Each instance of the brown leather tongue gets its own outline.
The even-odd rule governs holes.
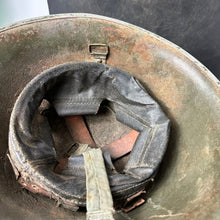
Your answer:
[[[79,115],[75,115],[77,116],[66,116],[65,119],[66,124],[74,140],[75,141],[80,143],[87,144],[94,148],[98,148],[97,147],[89,131],[83,118],[83,116]],[[135,130],[131,130],[130,132],[121,138],[103,147],[102,148],[103,152],[108,152],[113,160],[121,157],[129,153],[132,149],[139,133]]]
[[[121,138],[113,142],[108,145],[103,147],[102,150],[109,153],[112,159],[116,159],[121,157],[125,155],[130,152],[131,152],[132,149],[139,133],[135,130],[131,130],[130,132]]]
[[[84,117],[80,115],[77,115],[73,116],[66,116],[65,118],[65,122],[75,142],[84,143],[82,144],[87,144],[94,148],[98,148],[97,147],[93,139],[92,138],[83,118]]]

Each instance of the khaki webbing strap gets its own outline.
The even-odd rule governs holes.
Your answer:
[[[113,215],[114,211],[113,206],[113,202],[109,184],[107,176],[101,149],[97,149],[91,148],[92,149],[83,153],[85,166],[86,176],[87,199],[86,201],[87,213],[87,220],[114,220]]]

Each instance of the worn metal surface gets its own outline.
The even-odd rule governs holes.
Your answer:
[[[94,15],[76,14],[68,14],[46,17],[28,21],[0,29],[0,98],[1,102],[0,109],[0,124],[1,128],[0,137],[0,192],[1,196],[0,203],[0,210],[2,219],[7,216],[12,219],[63,219],[85,219],[84,212],[73,213],[67,210],[55,207],[54,201],[42,196],[32,194],[21,188],[16,181],[12,169],[6,156],[8,146],[7,141],[9,117],[16,98],[26,83],[36,75],[53,66],[67,62],[78,61],[95,61],[89,50],[89,44],[106,44],[109,48],[109,53],[107,59],[107,64],[117,67],[130,73],[140,80],[149,93],[158,101],[171,120],[171,134],[169,146],[158,177],[155,181],[155,187],[147,198],[147,203],[127,214],[134,219],[218,219],[220,215],[219,211],[220,201],[220,156],[219,152],[220,146],[220,92],[219,81],[201,64],[191,56],[177,46],[143,29],[116,20]]]
[[[159,35],[175,43],[187,51],[203,63],[207,67],[208,67],[217,78],[220,79],[220,55],[219,50],[220,46],[220,42],[219,38],[220,34],[220,19],[219,15],[220,7],[220,0],[214,0],[164,0],[102,0],[102,4],[97,0],[48,0],[50,14],[71,13],[86,13],[97,14],[121,20],[136,25]]]

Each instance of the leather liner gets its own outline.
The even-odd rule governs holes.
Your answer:
[[[123,172],[119,173],[115,170],[109,154],[103,153],[104,157],[111,190],[114,200],[123,200],[131,196],[144,189],[145,185],[156,172],[165,152],[169,134],[169,120],[158,105],[149,95],[136,79],[131,75],[117,68],[108,65],[97,63],[81,62],[83,63],[68,63],[50,69],[35,77],[24,89],[18,98],[16,102],[11,115],[9,133],[9,150],[12,162],[19,172],[23,179],[27,179],[59,198],[65,203],[81,206],[85,206],[86,202],[86,179],[84,165],[84,160],[82,155],[71,157],[69,162],[70,170],[67,175],[63,174],[56,174],[53,170],[56,163],[56,153],[52,136],[46,117],[42,116],[38,124],[33,123],[34,116],[43,99],[47,99],[55,108],[59,116],[79,115],[96,114],[102,101],[107,100],[113,102],[117,120],[136,130],[140,133],[130,154],[130,158],[125,166]]]

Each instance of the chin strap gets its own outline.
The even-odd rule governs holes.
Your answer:
[[[85,166],[86,176],[86,186],[87,196],[86,200],[87,216],[87,220],[113,220],[113,213],[115,212],[113,208],[113,202],[111,192],[109,185],[108,179],[105,168],[104,161],[102,156],[102,152],[99,148],[97,149],[91,148],[91,149],[83,153]]]

